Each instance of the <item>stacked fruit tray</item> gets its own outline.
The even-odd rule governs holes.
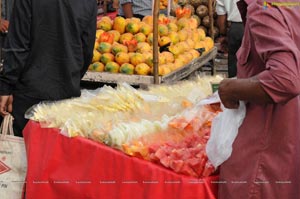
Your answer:
[[[94,49],[94,54],[93,59],[88,71],[82,80],[105,82],[126,82],[134,84],[151,84],[154,82],[153,73],[153,16],[145,16],[142,20],[135,18],[125,19],[121,17],[117,17],[113,20],[108,17],[101,18],[98,22],[98,27]],[[168,82],[182,79],[201,67],[203,65],[216,56],[216,51],[213,40],[209,37],[207,37],[203,29],[199,28],[199,21],[195,18],[188,15],[181,15],[177,17],[167,17],[164,15],[160,15],[158,21],[158,42],[160,52],[158,56],[158,73],[161,82]]]

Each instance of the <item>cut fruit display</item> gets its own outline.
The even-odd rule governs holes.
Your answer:
[[[217,82],[221,80],[221,77],[199,77],[194,80],[184,81],[171,85],[151,85],[148,90],[135,89],[127,84],[123,83],[114,88],[105,86],[94,91],[89,91],[83,90],[81,97],[72,99],[64,100],[52,103],[42,103],[35,106],[26,114],[27,118],[38,122],[44,127],[56,128],[60,129],[62,134],[70,137],[81,136],[107,145],[122,151],[128,155],[138,157],[161,165],[179,173],[196,177],[206,176],[212,173],[214,170],[207,161],[207,157],[204,150],[210,134],[210,127],[212,119],[218,114],[219,109],[214,109],[209,105],[206,106],[198,104],[201,100],[212,94],[211,82]]]

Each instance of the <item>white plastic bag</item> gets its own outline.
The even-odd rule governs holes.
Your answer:
[[[223,112],[219,113],[213,120],[212,122],[211,135],[208,141],[206,148],[207,155],[209,160],[214,166],[216,168],[229,158],[232,152],[232,145],[238,133],[238,130],[243,121],[245,117],[246,111],[245,103],[241,101],[238,109],[227,109],[222,105]]]

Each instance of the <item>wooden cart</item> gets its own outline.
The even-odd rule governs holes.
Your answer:
[[[132,85],[147,85],[154,84],[154,76],[132,75],[122,74],[118,73],[100,72],[92,72],[88,71],[85,75],[82,80],[85,81],[95,82],[110,83],[115,83],[126,82]],[[215,59],[215,58],[217,54],[217,49],[215,46],[213,49],[199,57],[200,58],[195,59],[188,64],[166,75],[158,77],[159,83],[169,83],[184,79],[194,72],[200,69],[205,64],[209,61]]]
[[[154,34],[153,41],[153,72],[153,76],[134,75],[130,75],[117,73],[117,74],[113,73],[103,72],[92,72],[88,71],[82,79],[84,81],[92,82],[109,83],[117,83],[124,82],[128,83],[132,85],[138,85],[140,86],[145,85],[165,83],[169,83],[181,80],[187,77],[194,72],[200,69],[200,68],[211,60],[213,61],[211,73],[213,76],[215,73],[215,60],[217,53],[217,48],[215,47],[208,52],[200,56],[199,58],[195,59],[188,64],[168,74],[163,76],[159,76],[158,73],[158,26],[155,24],[158,24],[159,8],[159,0],[153,0],[153,33]],[[213,27],[213,6],[214,0],[209,0],[209,13],[211,25],[210,24],[211,31]],[[213,40],[214,39],[213,33],[211,36]],[[170,6],[170,0],[169,1]]]

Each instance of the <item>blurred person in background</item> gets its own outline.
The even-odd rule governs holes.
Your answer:
[[[119,6],[119,0],[113,0],[113,2],[112,7],[117,10],[118,10]]]
[[[142,19],[145,16],[152,15],[152,0],[119,0],[119,4],[118,15],[121,16],[125,18],[130,18],[134,17]]]
[[[4,48],[5,56],[3,68],[0,74],[0,113],[3,117],[11,112],[14,118],[14,132],[16,136],[22,136],[22,131],[27,122],[23,115],[29,107],[42,101],[47,101],[58,100],[80,96],[80,81],[87,69],[92,59],[96,28],[97,4],[95,0],[76,0],[15,0],[9,26],[8,33]]]
[[[299,1],[294,1],[298,6],[288,7],[283,5],[292,1],[280,0],[281,6],[271,5],[265,6],[265,1],[240,0],[238,4],[245,26],[245,32],[241,47],[237,54],[238,62],[237,79],[226,79],[221,82],[219,88],[220,98],[225,107],[233,109],[238,108],[240,99],[246,102],[246,115],[233,144],[231,156],[220,166],[220,181],[225,183],[219,184],[219,199],[297,199],[300,195],[300,177],[299,173],[300,163],[300,65],[300,14]]]
[[[236,4],[238,0],[217,0],[216,3],[216,11],[218,16],[217,21],[218,26],[219,26],[221,37],[220,39],[221,43],[226,41],[227,39],[228,51],[228,77],[235,77],[236,75],[236,69],[237,71],[236,63],[237,61],[236,54],[241,45],[242,40],[244,31],[244,26],[238,9]],[[227,27],[227,24],[229,24],[229,27]]]

